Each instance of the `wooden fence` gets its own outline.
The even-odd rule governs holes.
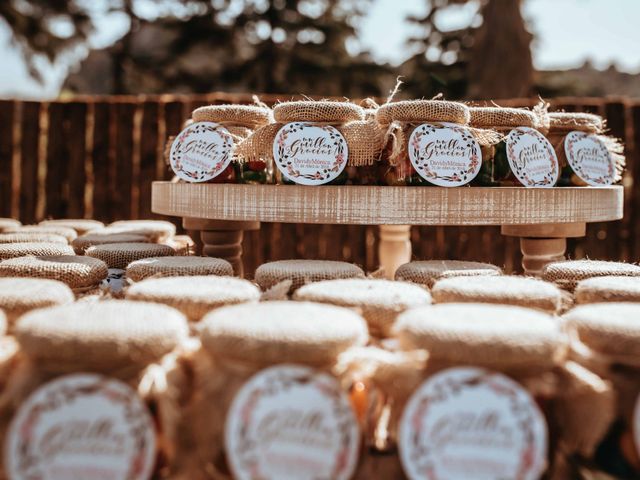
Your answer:
[[[155,218],[150,209],[151,181],[158,179],[168,179],[172,176],[162,159],[166,136],[178,133],[183,120],[198,106],[215,103],[252,103],[251,95],[213,94],[201,96],[78,97],[68,101],[37,102],[0,100],[0,216],[18,218],[24,223],[33,223],[46,218],[79,217],[93,218],[108,222],[120,219]],[[628,168],[625,177],[625,217],[622,221],[589,225],[587,238],[569,241],[569,256],[632,261],[640,261],[640,192],[633,187],[640,178],[640,101],[618,98],[556,98],[551,108],[598,113],[606,117],[611,134],[625,141]],[[372,226],[330,226],[287,224],[263,224],[260,231],[247,233],[244,244],[247,273],[264,261],[286,258],[313,258],[342,259],[360,264],[373,271],[377,263],[376,228]],[[421,227],[412,229],[414,256],[421,259],[436,258],[475,259],[503,265],[508,270],[519,269],[519,250],[517,239],[502,237],[497,227]],[[514,99],[502,104],[528,106],[535,104],[536,99]],[[275,96],[262,96],[261,100],[271,104],[279,99]]]

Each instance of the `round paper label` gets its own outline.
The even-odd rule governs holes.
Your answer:
[[[106,279],[103,279],[100,285],[100,289],[106,292],[110,292],[114,294],[121,294],[126,285],[126,271],[121,269],[114,269],[108,268],[108,275]]]
[[[440,124],[423,124],[414,129],[410,137],[408,150],[411,163],[419,175],[432,184],[445,187],[453,187],[467,184],[476,177],[481,168],[482,158],[479,145],[468,128],[449,123]]]
[[[296,183],[304,185],[319,185],[328,183],[337,178],[345,168],[348,158],[348,147],[345,139],[337,129],[331,126],[325,126],[307,123],[294,122],[284,125],[278,132],[274,140],[273,149],[274,160],[278,168],[286,178]]]
[[[537,130],[527,127],[519,127],[512,130],[506,138],[506,148],[508,161],[512,171],[517,179],[526,187],[553,187],[557,182],[559,174],[558,160],[554,149],[548,140]]]
[[[234,144],[230,133],[222,126],[212,122],[196,122],[186,127],[173,141],[170,152],[170,164],[175,174],[181,179],[192,183],[209,181],[224,171],[230,164],[232,157],[231,152]]]
[[[73,374],[55,379],[36,390],[21,406],[12,421],[5,442],[5,464],[9,477],[16,480],[29,479],[57,480],[88,479],[115,480],[147,480],[151,476],[156,454],[155,433],[153,422],[145,406],[135,392],[127,385],[115,380],[92,374]]]
[[[354,472],[359,452],[360,435],[358,425],[348,398],[335,378],[303,366],[283,365],[269,368],[253,376],[240,390],[234,399],[227,416],[225,435],[226,452],[234,477],[240,480],[247,479],[322,479],[348,480]]]
[[[584,132],[575,131],[570,133],[566,136],[564,144],[566,157],[569,164],[575,173],[585,182],[593,186],[611,185],[615,179],[615,163],[605,144],[598,138],[594,135],[590,135]]]
[[[505,479],[538,480],[546,467],[547,443],[547,429],[544,417],[528,392],[515,382],[503,375],[475,368],[453,368],[441,372],[428,379],[411,397],[401,417],[399,441],[400,457],[404,469],[410,479],[448,480],[453,479]]]

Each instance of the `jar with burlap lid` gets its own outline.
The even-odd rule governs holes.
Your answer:
[[[545,266],[542,273],[542,278],[547,281],[556,283],[560,287],[569,291],[573,292],[579,281],[589,278],[607,276],[625,276],[636,277],[640,276],[640,266],[631,263],[590,260],[569,260],[567,261],[553,262]]]
[[[416,285],[405,282],[397,282],[381,279],[339,279],[316,282],[300,287],[293,295],[293,300],[333,304],[334,305],[356,309],[367,321],[371,335],[380,338],[388,337],[398,315],[411,308],[431,304],[431,296],[426,290]]]
[[[7,229],[11,229],[16,228],[22,225],[20,221],[15,219],[9,218],[0,218],[0,233],[4,232]]]
[[[340,356],[351,349],[366,344],[368,335],[365,321],[353,311],[339,307],[301,302],[273,302],[246,304],[221,308],[207,315],[204,319],[199,330],[202,347],[195,361],[194,388],[200,393],[186,409],[190,434],[194,434],[193,443],[185,443],[184,457],[190,458],[194,477],[205,468],[217,479],[230,479],[235,456],[243,452],[225,450],[225,424],[230,425],[234,399],[239,397],[254,375],[276,366],[298,369],[302,367],[310,371],[309,378],[321,373],[328,377],[335,377],[333,370]],[[254,400],[272,411],[274,418],[302,418],[308,403],[314,404],[315,397],[303,397],[289,410],[285,387],[281,401],[269,406],[262,397]],[[315,476],[305,467],[287,462],[290,468],[302,468],[299,478],[348,478],[352,475],[330,476],[331,470],[339,465],[311,462],[317,469]],[[352,453],[354,435],[343,412],[343,434],[330,449],[342,445],[343,461],[347,462]],[[322,432],[335,419],[318,411],[317,424],[309,428]],[[266,435],[257,446],[268,451],[279,451],[273,444],[282,440]],[[339,390],[331,395],[338,404],[349,390],[349,385],[337,386]],[[280,389],[275,383],[267,386],[263,392],[268,398]],[[293,432],[304,426],[283,425],[280,433]],[[298,389],[298,379],[289,379],[288,388]],[[305,447],[317,452],[322,448],[311,442]],[[348,416],[352,422],[355,416],[347,401]],[[323,435],[325,442],[334,436],[332,431]],[[298,451],[301,458],[308,459],[307,452]],[[330,382],[324,381],[328,391],[333,388]],[[284,478],[270,475],[265,478]],[[316,433],[309,432],[312,439]],[[325,394],[317,391],[318,397]],[[256,448],[247,444],[246,448]]]
[[[615,419],[612,423],[607,436],[600,446],[596,459],[598,467],[617,478],[638,478],[640,474],[640,435],[639,426],[640,410],[639,406],[640,384],[640,304],[629,302],[620,303],[610,302],[578,306],[564,315],[563,319],[572,335],[571,352],[575,360],[603,377],[612,383],[617,398]]]
[[[30,232],[44,234],[50,234],[62,236],[70,243],[78,236],[74,229],[68,227],[58,226],[27,225],[23,225],[15,228],[8,228],[4,230],[4,233],[26,233]]]
[[[441,279],[462,276],[491,276],[502,275],[502,268],[488,263],[466,261],[450,260],[429,260],[427,261],[413,261],[400,266],[396,271],[395,275],[395,279],[401,281],[405,281],[424,285],[428,288],[432,288],[435,282]]]
[[[514,186],[537,187],[552,187],[556,185],[559,175],[559,166],[555,151],[544,135],[548,128],[548,118],[545,107],[539,106],[532,111],[522,108],[470,107],[470,125],[475,128],[491,130],[499,134],[498,140],[482,147],[482,168],[474,183],[481,186]]]
[[[606,276],[602,277],[594,277],[579,281],[574,292],[575,304],[583,304],[609,302],[640,302],[640,278],[636,277],[622,276]]]
[[[57,243],[31,242],[26,242],[24,243],[14,243],[0,244],[0,260],[6,260],[12,258],[27,256],[32,255],[32,256],[73,255],[74,253],[73,249],[68,245]]]
[[[268,290],[280,284],[283,288],[285,294],[293,292],[305,284],[319,281],[346,278],[365,278],[365,272],[356,265],[345,262],[321,260],[299,260],[295,259],[270,262],[261,265],[255,270],[254,281],[264,290]],[[284,282],[291,283],[285,286]]]
[[[91,231],[103,228],[105,227],[104,223],[93,219],[50,219],[39,222],[39,225],[43,226],[64,227],[74,229],[78,235],[83,235]]]
[[[191,116],[192,122],[188,124],[173,142],[169,155],[170,164],[174,172],[180,179],[190,182],[266,184],[270,183],[273,175],[272,165],[261,159],[245,160],[235,152],[235,146],[251,135],[254,130],[269,124],[273,121],[272,111],[265,105],[250,105],[228,104],[203,106],[193,111]],[[203,144],[201,153],[189,148],[189,142],[197,137]],[[203,169],[203,163],[211,168],[208,172]],[[213,144],[219,147],[214,149],[206,147]]]
[[[487,277],[477,276],[444,278],[436,282],[431,291],[434,303],[486,303],[512,305],[533,308],[552,313],[559,312],[568,300],[568,295],[552,283],[530,277],[500,275]]]
[[[138,282],[150,277],[200,276],[212,275],[215,276],[233,276],[234,274],[232,265],[224,259],[208,257],[184,256],[177,256],[173,257],[159,257],[142,259],[130,263],[126,269],[126,277],[131,281]]]
[[[47,307],[72,303],[75,299],[74,294],[68,286],[61,282],[53,280],[40,278],[12,278],[0,278],[0,310],[4,310],[10,330],[20,316],[32,310]]]
[[[179,405],[180,390],[186,386],[181,383],[186,378],[175,363],[179,350],[188,339],[188,327],[185,317],[177,311],[165,306],[146,303],[109,300],[101,302],[83,302],[33,311],[21,317],[15,328],[15,336],[19,344],[23,361],[11,377],[9,386],[10,396],[1,406],[1,437],[9,442],[5,434],[8,422],[14,415],[19,418],[21,405],[28,403],[28,396],[41,387],[74,374],[99,374],[98,382],[118,381],[128,385],[142,402],[142,410],[134,415],[151,418],[142,425],[150,435],[145,437],[143,443],[152,451],[139,452],[136,461],[148,463],[137,467],[140,472],[146,467],[154,473],[152,478],[164,478],[173,461],[176,448],[175,434],[180,414]],[[106,410],[90,411],[84,414],[94,419],[97,414],[109,415]],[[135,410],[134,399],[129,397],[130,408]],[[110,392],[122,394],[121,389],[114,388]],[[131,444],[131,438],[120,439]],[[144,478],[139,474],[129,478]],[[142,448],[136,443],[135,449]]]
[[[377,120],[386,133],[382,158],[384,166],[383,182],[387,185],[444,186],[453,187],[467,184],[473,180],[480,170],[481,160],[480,145],[490,141],[495,141],[493,132],[472,131],[468,128],[469,118],[469,109],[463,103],[440,100],[411,100],[386,103],[378,108],[376,114]]]
[[[92,232],[77,237],[71,244],[78,255],[83,255],[88,248],[95,245],[102,245],[116,243],[152,243],[148,236],[140,234],[126,233],[112,233],[101,230],[100,231]]]
[[[56,243],[66,245],[70,244],[64,236],[49,233],[29,232],[19,232],[17,233],[0,233],[0,243],[27,243],[31,242],[44,243]]]
[[[56,280],[66,284],[77,297],[99,292],[101,283],[108,277],[108,266],[102,261],[95,258],[71,255],[64,255],[60,256],[32,256],[20,257],[6,260],[0,263],[0,277],[23,277]]]
[[[213,310],[224,306],[247,302],[254,303],[260,301],[260,290],[252,283],[246,280],[232,277],[204,276],[173,276],[164,278],[150,278],[137,283],[129,287],[124,294],[128,300],[139,300],[165,304],[180,310],[191,321],[200,321],[204,315]]]
[[[567,358],[568,339],[556,318],[543,312],[522,307],[480,304],[445,304],[417,308],[400,315],[394,330],[400,349],[410,351],[421,349],[429,353],[427,368],[412,389],[398,389],[384,377],[379,385],[394,401],[394,406],[403,410],[399,425],[398,445],[400,457],[407,476],[412,479],[422,478],[417,467],[427,464],[431,466],[434,478],[468,478],[473,468],[474,475],[483,472],[482,478],[544,478],[557,479],[578,478],[578,472],[590,462],[597,446],[609,427],[613,414],[615,400],[608,383],[592,372]]]
[[[624,151],[622,144],[616,139],[605,135],[605,122],[601,116],[593,114],[585,113],[552,112],[548,114],[550,123],[547,136],[554,148],[560,164],[561,172],[558,186],[596,186],[609,185],[620,181],[625,166]]]
[[[95,231],[95,233],[121,233],[141,235],[148,237],[150,241],[157,243],[163,243],[173,237],[176,233],[176,226],[170,222],[159,220],[122,220],[111,223],[103,229]]]
[[[322,101],[293,101],[276,104],[273,110],[275,122],[258,129],[238,145],[236,153],[244,162],[263,161],[272,166],[277,184],[326,185],[369,185],[378,183],[378,162],[382,145],[382,133],[375,121],[365,119],[364,108],[348,102]]]

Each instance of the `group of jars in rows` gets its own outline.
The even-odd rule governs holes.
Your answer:
[[[610,185],[619,181],[624,167],[623,147],[618,140],[607,135],[604,119],[592,113],[548,112],[548,106],[542,103],[533,109],[469,106],[464,103],[440,100],[393,101],[373,108],[365,108],[350,102],[316,101],[296,101],[279,103],[273,107],[246,105],[212,105],[195,109],[182,131],[167,144],[167,160],[177,177],[186,182],[323,185],[460,186],[517,186],[534,187]]]

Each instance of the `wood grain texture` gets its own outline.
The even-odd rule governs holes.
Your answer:
[[[152,211],[159,214],[216,219],[292,223],[304,223],[373,225],[513,225],[607,221],[619,219],[623,216],[623,187],[530,189],[522,188],[434,188],[341,186],[307,187],[303,186],[196,184],[161,182],[154,182],[152,190]]]

